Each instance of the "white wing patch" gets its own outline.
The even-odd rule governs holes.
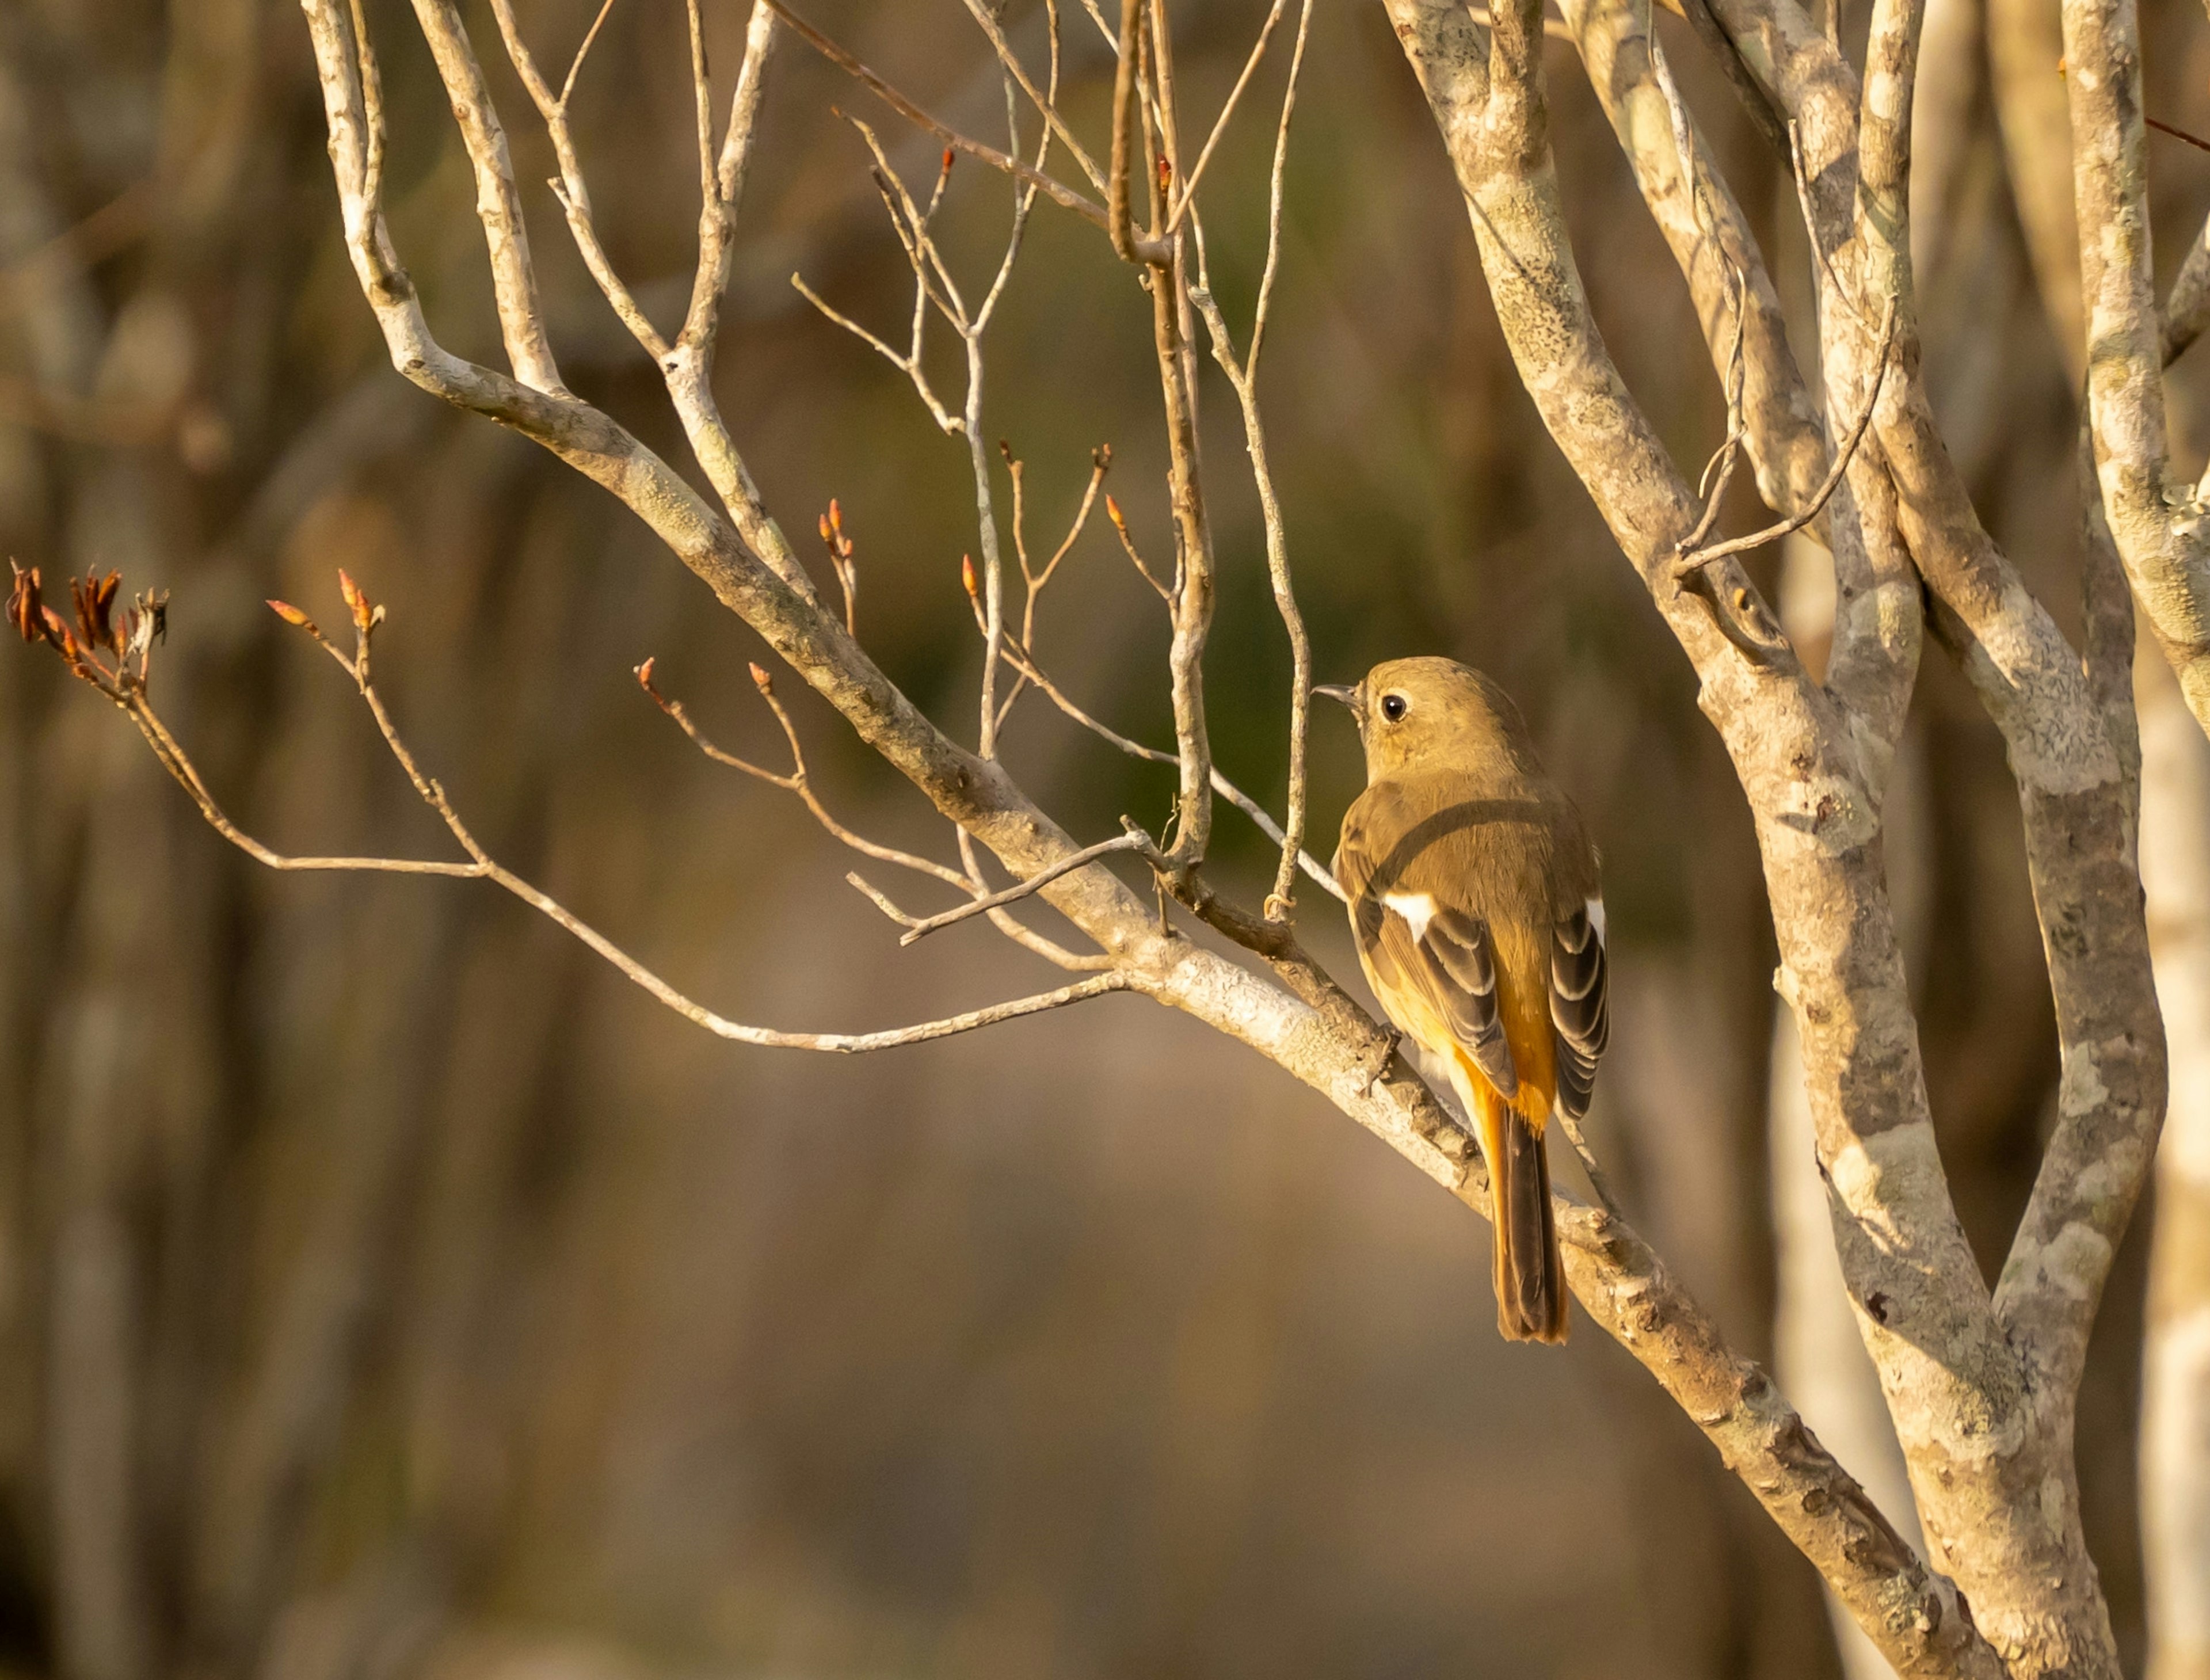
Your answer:
[[[1437,912],[1438,906],[1432,895],[1425,893],[1392,892],[1383,895],[1385,906],[1403,918],[1410,927],[1415,944],[1424,940],[1429,925]]]
[[[1591,897],[1585,901],[1585,909],[1599,942],[1608,945],[1605,909],[1602,898]]]

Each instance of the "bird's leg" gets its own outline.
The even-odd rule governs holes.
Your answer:
[[[1615,1218],[1623,1218],[1620,1206],[1610,1188],[1607,1175],[1598,1163],[1577,1121],[1561,1107],[1555,1111],[1569,1140],[1582,1163],[1597,1196],[1608,1212]]]
[[[1384,1028],[1380,1048],[1366,1070],[1361,1090],[1362,1095],[1370,1095],[1374,1086],[1381,1078],[1402,1043],[1403,1035],[1399,1030],[1392,1026]]]

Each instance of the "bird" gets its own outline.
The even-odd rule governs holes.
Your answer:
[[[1313,690],[1351,709],[1367,757],[1368,787],[1346,812],[1332,870],[1345,896],[1362,968],[1391,1023],[1416,1048],[1428,1083],[1454,1093],[1489,1166],[1494,1229],[1494,1271],[1500,1333],[1506,1339],[1563,1343],[1569,1320],[1543,1139],[1554,1104],[1575,1122],[1586,1112],[1609,1029],[1605,918],[1597,855],[1579,811],[1545,772],[1518,706],[1488,676],[1446,657],[1416,657],[1381,662],[1355,686],[1318,686]]]

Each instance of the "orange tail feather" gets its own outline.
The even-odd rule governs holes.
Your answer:
[[[1500,1333],[1507,1339],[1562,1344],[1568,1329],[1567,1294],[1551,1202],[1549,1171],[1541,1132],[1525,1116],[1484,1087],[1476,1099],[1480,1139],[1491,1177],[1494,1231],[1494,1283]]]

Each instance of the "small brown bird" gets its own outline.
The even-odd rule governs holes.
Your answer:
[[[1455,1091],[1489,1165],[1494,1206],[1494,1280],[1501,1333],[1508,1339],[1562,1342],[1567,1332],[1567,1298],[1551,1206],[1543,1135],[1554,1102],[1575,1121],[1585,1112],[1608,1030],[1604,922],[1597,857],[1577,810],[1544,773],[1517,706],[1489,678],[1447,659],[1424,656],[1377,665],[1357,686],[1315,689],[1351,708],[1365,746],[1369,786],[1346,813],[1333,869],[1347,896],[1362,966],[1390,1019],[1418,1049],[1424,1073]]]

